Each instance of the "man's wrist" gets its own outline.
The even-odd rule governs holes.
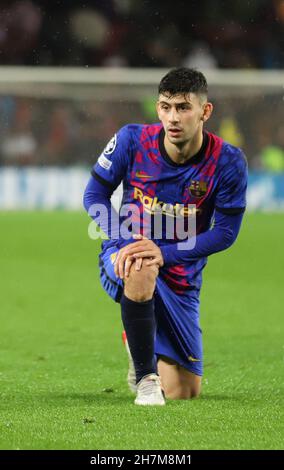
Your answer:
[[[172,244],[174,245],[165,245],[160,247],[161,252],[164,264],[162,265],[167,265],[174,264],[175,262],[176,244]]]

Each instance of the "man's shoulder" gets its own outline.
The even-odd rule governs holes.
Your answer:
[[[125,133],[126,133],[132,137],[140,138],[142,136],[147,136],[151,137],[155,136],[159,134],[162,127],[163,126],[159,123],[151,124],[146,124],[128,123],[120,129],[120,132]]]
[[[214,134],[210,134],[211,138],[217,144],[218,142],[220,149],[219,168],[230,166],[247,167],[247,160],[245,155],[242,149],[224,140],[220,137]]]

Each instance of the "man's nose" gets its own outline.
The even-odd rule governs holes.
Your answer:
[[[169,119],[170,122],[175,123],[173,122],[178,122],[179,120],[179,116],[177,110],[173,107],[170,112]]]

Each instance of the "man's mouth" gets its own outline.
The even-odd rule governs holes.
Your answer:
[[[169,130],[168,131],[171,135],[176,136],[181,133],[181,129],[172,127],[167,129]]]

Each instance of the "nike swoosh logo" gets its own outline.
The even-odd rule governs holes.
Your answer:
[[[118,252],[113,252],[115,253],[112,253],[110,257],[111,259],[112,264],[114,264],[117,256]]]
[[[142,178],[151,178],[152,176],[144,174],[141,173],[137,171],[135,175],[137,176],[135,177]]]
[[[189,361],[194,362],[201,362],[201,360],[200,359],[196,359],[191,356],[189,356],[188,359]]]

